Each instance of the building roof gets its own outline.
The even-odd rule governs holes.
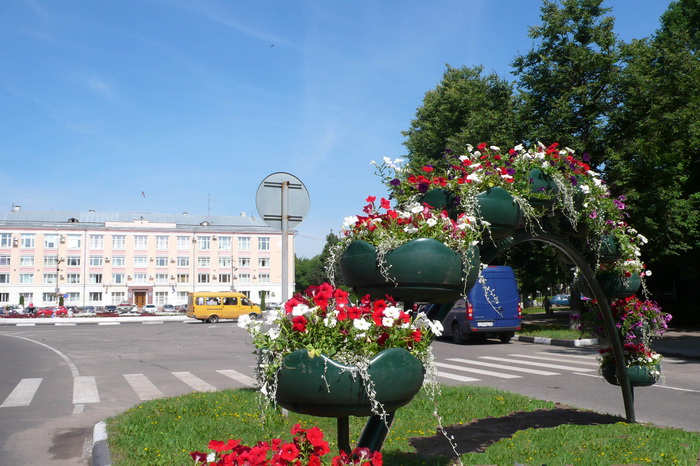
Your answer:
[[[167,224],[172,228],[187,230],[196,229],[207,227],[214,231],[251,231],[270,232],[277,231],[269,226],[260,218],[246,215],[236,216],[192,215],[186,213],[180,214],[169,214],[145,212],[100,212],[91,210],[86,212],[64,211],[26,211],[16,206],[10,211],[4,213],[0,212],[0,226],[59,228],[75,229],[94,228],[137,228],[148,229],[149,227],[162,228]]]

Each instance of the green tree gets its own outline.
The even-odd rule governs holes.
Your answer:
[[[331,248],[340,241],[337,235],[330,231],[326,237],[326,242],[322,251],[320,254],[309,259],[295,257],[295,291],[302,292],[312,285],[317,285],[331,281],[326,271],[326,265],[332,262],[331,252]],[[340,280],[340,275],[339,270],[335,270],[336,286]]]
[[[435,164],[442,160],[446,149],[458,149],[468,143],[475,145],[481,142],[487,142],[491,144],[511,145],[517,138],[515,131],[513,90],[510,84],[493,73],[482,77],[483,66],[455,68],[448,65],[442,80],[435,89],[428,91],[425,95],[422,106],[417,109],[416,116],[412,121],[410,129],[401,133],[407,138],[404,144],[408,150],[408,157],[412,166],[419,167],[428,164]]]
[[[700,0],[680,0],[672,3],[662,17],[660,29],[650,38],[634,41],[624,48],[625,63],[619,97],[621,104],[611,115],[608,137],[611,148],[607,171],[616,191],[627,194],[631,223],[649,239],[646,260],[668,273],[662,275],[678,277],[697,275],[700,252],[700,136],[700,39]],[[697,296],[698,290],[696,282],[691,287]],[[652,279],[659,280],[656,273]]]
[[[614,18],[606,15],[610,10],[601,6],[603,0],[569,0],[555,1],[545,0],[541,10],[542,25],[530,27],[529,35],[536,43],[528,53],[516,57],[513,63],[513,73],[517,78],[516,86],[519,91],[518,119],[524,139],[530,143],[541,141],[547,144],[554,142],[573,148],[580,154],[588,153],[595,165],[604,160],[604,132],[607,114],[616,106],[613,97],[619,73],[620,44],[613,31]]]

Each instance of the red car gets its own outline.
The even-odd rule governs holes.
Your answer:
[[[40,309],[35,312],[35,317],[51,317],[55,314],[57,316],[67,316],[68,313],[66,308],[63,306],[51,306]]]

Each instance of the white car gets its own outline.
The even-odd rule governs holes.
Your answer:
[[[156,314],[158,311],[156,305],[152,304],[147,304],[143,307],[142,312],[142,313],[147,314]]]

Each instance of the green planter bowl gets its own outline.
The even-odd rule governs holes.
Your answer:
[[[629,277],[623,277],[619,275],[611,273],[608,273],[597,276],[597,279],[606,297],[611,299],[620,298],[627,298],[635,295],[641,286],[641,278],[637,273]]]
[[[374,414],[363,382],[356,367],[341,364],[323,355],[312,358],[306,349],[300,349],[286,356],[278,373],[276,399],[279,405],[293,412],[322,417],[370,416]],[[376,394],[376,400],[382,404],[386,412],[393,412],[410,402],[423,385],[424,369],[421,361],[402,348],[390,348],[380,352],[370,361],[368,373]]]
[[[493,187],[477,195],[477,202],[479,209],[480,218],[490,224],[490,232],[485,232],[485,239],[491,239],[495,242],[512,236],[518,228],[522,222],[522,213],[520,208],[513,198],[505,189],[498,187]]]
[[[450,218],[455,219],[457,218],[459,214],[457,205],[455,203],[456,199],[454,195],[448,191],[440,188],[428,190],[419,200],[420,203],[425,203],[438,210],[445,210],[448,214]]]
[[[527,200],[533,208],[540,210],[545,210],[551,208],[555,201],[554,197],[559,192],[559,188],[552,178],[547,175],[540,169],[535,168],[531,170],[529,174],[530,190],[531,193],[536,194],[541,197],[532,197]]]
[[[613,235],[607,235],[601,238],[601,242],[598,250],[599,254],[598,260],[602,263],[612,263],[621,258],[621,254],[618,247],[617,241]]]
[[[627,375],[631,386],[636,387],[641,387],[653,385],[658,381],[660,366],[657,365],[653,374],[648,367],[635,365],[626,368],[627,370]],[[618,379],[615,365],[607,365],[602,368],[602,374],[606,381],[614,385],[620,385]]]
[[[346,249],[340,259],[340,270],[345,284],[353,289],[356,294],[363,296],[368,294],[375,299],[383,299],[388,295],[399,301],[440,303],[453,302],[461,298],[463,294],[474,286],[478,277],[480,262],[479,248],[471,247],[469,255],[469,270],[465,277],[461,255],[452,250],[441,242],[431,238],[419,238],[410,241],[385,254],[385,265],[389,267],[388,274],[394,281],[388,280],[381,274],[378,264],[377,252],[374,246],[362,240],[352,242]]]

